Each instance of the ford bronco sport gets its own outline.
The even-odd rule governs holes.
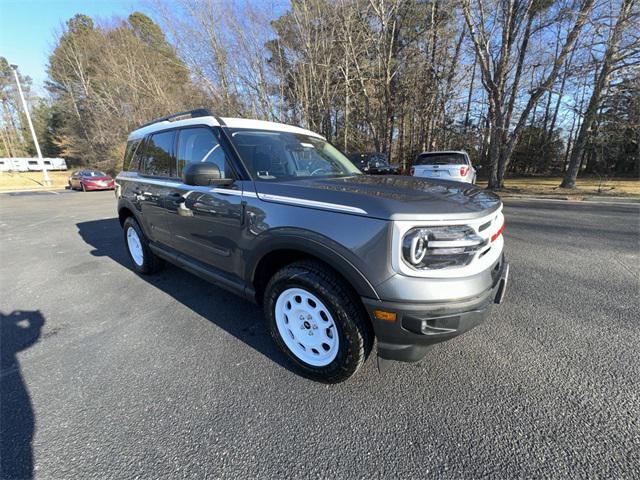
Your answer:
[[[130,133],[125,156],[126,170],[117,176],[118,215],[133,268],[142,275],[156,272],[166,260],[263,306],[267,327],[276,344],[306,377],[332,383],[346,380],[359,369],[377,341],[378,360],[418,361],[431,345],[455,337],[482,322],[493,304],[502,302],[509,268],[502,251],[504,221],[500,199],[469,184],[398,176],[366,176],[322,136],[302,128],[263,121],[218,117],[202,109],[159,118]]]

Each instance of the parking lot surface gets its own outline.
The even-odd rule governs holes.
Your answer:
[[[510,284],[505,301],[484,324],[455,340],[436,346],[421,363],[392,365],[384,375],[378,374],[373,356],[351,381],[333,386],[314,383],[293,373],[266,333],[259,308],[172,266],[153,277],[139,277],[129,268],[112,192],[0,195],[1,377],[2,477],[34,475],[38,478],[168,478],[197,477],[246,478],[519,477],[640,477],[640,357],[639,288],[640,212],[637,206],[583,204],[537,201],[507,201],[506,251],[511,264]]]

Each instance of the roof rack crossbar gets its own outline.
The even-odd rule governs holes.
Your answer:
[[[177,118],[181,117],[198,118],[196,117],[213,116],[220,125],[225,125],[224,121],[219,117],[212,113],[209,109],[203,108],[199,108],[191,110],[177,113],[161,117],[153,120],[142,125],[137,128],[142,128],[158,123],[166,121],[170,121]]]

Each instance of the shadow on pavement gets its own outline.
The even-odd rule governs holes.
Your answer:
[[[142,275],[139,277],[171,296],[192,310],[286,369],[295,372],[284,356],[274,344],[265,327],[261,309],[256,305],[209,283],[177,267],[168,264],[160,273],[149,276]],[[126,252],[122,229],[117,218],[113,218],[77,223],[78,233],[85,242],[94,248],[92,255],[102,257],[108,257],[126,268],[131,269],[130,261]]]
[[[18,352],[25,350],[38,341],[45,319],[39,311],[15,311],[8,314],[0,313],[0,355],[1,359],[0,374],[0,479],[27,479],[33,477],[33,465],[32,442],[35,429],[35,419],[30,397],[22,376],[17,356]]]

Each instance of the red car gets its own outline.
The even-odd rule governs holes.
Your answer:
[[[69,186],[72,190],[79,189],[83,191],[94,190],[111,190],[115,189],[115,182],[113,178],[101,171],[95,170],[80,170],[73,173],[69,178]]]

